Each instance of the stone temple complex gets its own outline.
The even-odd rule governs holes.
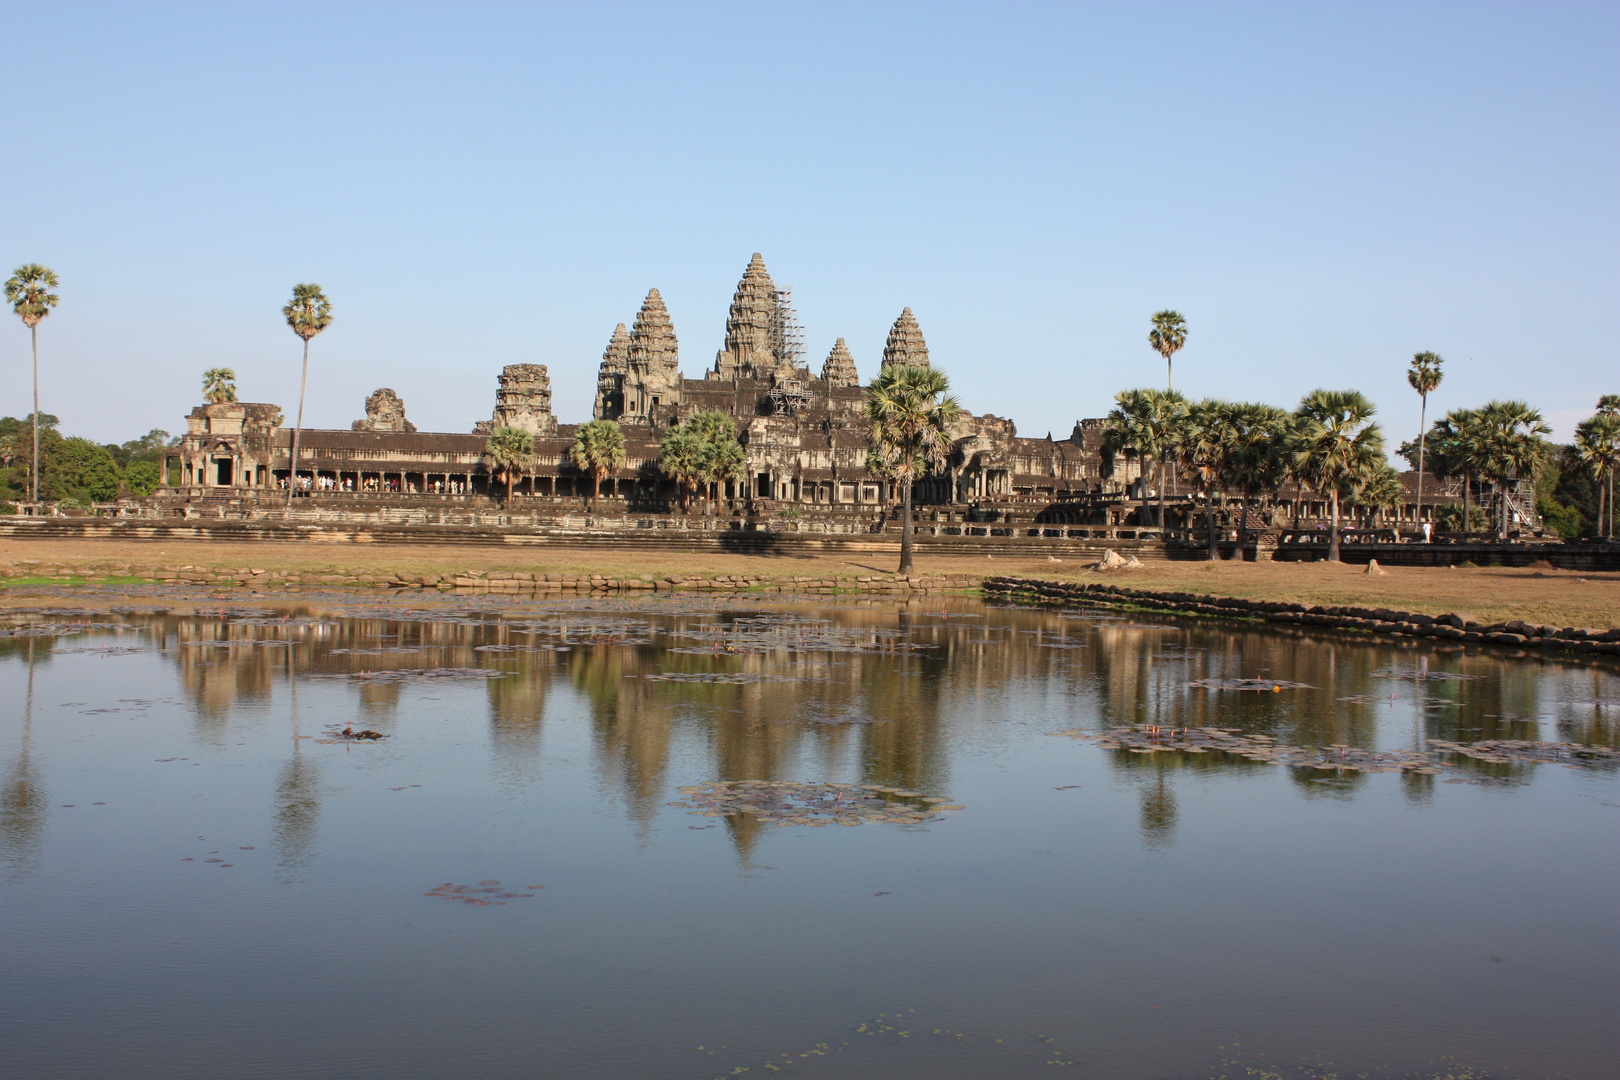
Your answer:
[[[600,359],[592,417],[619,422],[626,436],[627,463],[602,488],[606,504],[641,513],[674,510],[678,492],[656,467],[660,439],[666,431],[697,411],[718,411],[733,418],[746,456],[747,478],[723,487],[730,512],[795,509],[811,513],[878,513],[895,502],[892,482],[867,470],[867,433],[858,358],[840,336],[816,372],[811,370],[789,294],[775,285],[760,254],[753,255],[737,286],[713,363],[696,379],[683,374],[677,332],[658,289],[650,289],[631,323],[613,328]],[[535,436],[536,465],[516,487],[515,500],[578,500],[591,495],[591,481],[568,460],[576,426],[556,421],[547,366],[514,363],[497,375],[492,415],[469,434],[419,432],[406,417],[405,403],[393,389],[379,389],[365,401],[365,416],[348,431],[310,429],[302,432],[296,487],[311,498],[385,495],[403,502],[504,494],[504,485],[492,484],[483,457],[488,434],[498,427],[517,427]],[[1012,420],[963,412],[945,464],[914,489],[918,505],[958,509],[1002,503],[1043,503],[1122,490],[1136,476],[1134,462],[1104,460],[1101,421],[1080,421],[1066,440],[1019,438]],[[190,497],[231,497],[268,504],[287,488],[292,431],[275,405],[230,402],[194,408],[183,443],[168,464],[168,482]],[[917,317],[906,307],[896,319],[865,377],[887,364],[929,366],[929,349]]]

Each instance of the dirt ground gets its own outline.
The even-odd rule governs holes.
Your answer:
[[[1105,581],[1119,585],[1312,604],[1387,607],[1436,614],[1459,611],[1485,623],[1519,618],[1533,624],[1603,628],[1620,625],[1620,574],[1525,568],[1387,568],[1382,576],[1368,576],[1361,565],[1314,563],[1149,563],[1141,569],[1106,575],[1086,571],[1081,563],[1036,558],[929,556],[918,559],[916,572],[1020,576],[1079,581]],[[843,553],[811,556],[762,556],[698,553],[618,551],[610,547],[537,549],[521,548],[288,544],[151,543],[87,540],[48,543],[0,539],[0,565],[24,561],[57,567],[188,566],[225,569],[254,568],[302,573],[387,574],[444,574],[475,569],[620,575],[735,574],[781,579],[797,576],[838,577],[894,573],[895,555]],[[15,602],[26,593],[27,585],[10,585],[2,591]]]

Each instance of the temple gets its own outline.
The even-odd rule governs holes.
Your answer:
[[[599,362],[592,418],[619,422],[626,436],[627,463],[602,488],[606,505],[639,512],[673,510],[679,493],[656,469],[660,437],[697,411],[719,411],[734,418],[746,455],[747,479],[725,484],[721,494],[729,512],[796,507],[809,511],[877,511],[895,502],[893,482],[868,470],[867,427],[857,357],[839,336],[816,374],[811,371],[790,294],[774,283],[760,254],[754,254],[738,282],[713,364],[698,379],[683,376],[677,332],[658,289],[649,290],[628,330],[623,322],[613,329]],[[395,499],[475,498],[496,493],[483,459],[487,435],[498,427],[515,427],[534,435],[537,461],[513,495],[522,500],[579,500],[591,496],[591,481],[568,460],[576,425],[557,422],[546,365],[512,364],[497,375],[492,415],[469,434],[419,432],[406,417],[405,403],[393,389],[379,389],[365,401],[365,417],[344,430],[305,429],[295,476],[288,460],[292,437],[279,406],[234,402],[194,408],[182,445],[166,466],[166,482],[184,496],[265,501],[292,482],[300,495],[387,495]],[[916,482],[917,505],[957,509],[1001,503],[1044,503],[1122,490],[1137,477],[1134,462],[1104,460],[1100,421],[1080,421],[1065,440],[1021,438],[1012,420],[964,412],[952,435],[953,448],[937,472]],[[930,365],[929,352],[920,323],[908,306],[895,318],[876,364]]]

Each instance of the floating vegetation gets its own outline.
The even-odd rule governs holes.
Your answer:
[[[184,648],[195,649],[271,648],[295,647],[300,642],[276,639],[232,638],[212,640],[183,642],[179,645]]]
[[[820,827],[829,825],[856,826],[869,822],[914,825],[938,819],[941,812],[965,808],[944,799],[886,785],[748,780],[744,781],[718,781],[676,789],[685,799],[667,804],[706,817],[747,815],[763,823]]]
[[[669,648],[669,653],[753,655],[786,651],[826,653],[897,653],[936,649],[935,645],[906,640],[906,632],[900,629],[869,627],[838,627],[818,621],[772,619],[767,622],[751,618],[722,623],[705,624],[680,631],[678,636],[706,645]]]
[[[1553,743],[1523,740],[1480,740],[1469,743],[1462,743],[1428,738],[1429,745],[1436,747],[1443,753],[1459,755],[1490,763],[1523,762],[1556,763],[1568,765],[1620,765],[1620,751],[1612,748],[1570,743]]]
[[[507,677],[511,672],[498,669],[474,668],[429,668],[425,669],[406,669],[341,673],[314,673],[304,677],[314,680],[345,680],[372,683],[399,683],[421,681],[485,680]]]
[[[1051,734],[1097,743],[1101,748],[1147,754],[1159,752],[1207,753],[1214,751],[1257,762],[1342,772],[1402,772],[1436,775],[1448,764],[1447,755],[1460,755],[1487,763],[1538,762],[1583,766],[1620,765],[1620,750],[1572,743],[1551,743],[1522,740],[1486,740],[1470,743],[1427,740],[1440,751],[1378,751],[1338,744],[1325,747],[1304,747],[1281,744],[1268,735],[1240,735],[1236,728],[1170,728],[1148,725],[1115,728],[1102,733],[1073,730]]]
[[[101,630],[128,633],[140,633],[143,629],[122,623],[76,621],[62,622],[19,623],[7,629],[0,629],[0,637],[29,638],[70,635],[84,633],[95,630]]]
[[[766,673],[732,672],[710,672],[702,673],[665,672],[641,677],[649,681],[706,684],[739,685],[773,682],[795,682],[802,681],[795,677]]]
[[[1478,680],[1487,677],[1483,675],[1443,671],[1434,671],[1418,668],[1384,668],[1370,672],[1368,677],[1406,681],[1459,681]]]
[[[104,646],[89,646],[76,648],[52,648],[52,654],[57,655],[90,654],[107,655],[126,655],[144,653],[146,649],[138,647]]]
[[[319,744],[328,745],[339,743],[377,741],[388,738],[386,734],[366,729],[354,730],[351,724],[344,724],[340,730],[338,724],[328,725],[327,731],[330,738],[314,740]]]
[[[488,644],[473,647],[473,651],[487,653],[564,653],[572,651],[571,646],[561,645],[549,645],[527,644],[520,645],[508,644]]]
[[[1285,689],[1315,689],[1308,684],[1285,680],[1246,678],[1229,679],[1209,678],[1188,682],[1187,687],[1194,688],[1221,690],[1279,692]]]
[[[531,897],[544,886],[538,885],[526,886],[530,891],[521,893],[506,891],[498,880],[491,879],[480,882],[476,885],[458,885],[447,881],[422,895],[459,901],[470,906],[504,906],[507,900]]]

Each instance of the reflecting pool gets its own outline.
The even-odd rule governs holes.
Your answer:
[[[1620,784],[1604,758],[1514,750],[1537,740],[1613,749],[1620,740],[1620,679],[1610,667],[1087,611],[988,606],[965,598],[893,602],[649,596],[632,600],[348,599],[199,610],[9,611],[0,620],[0,1048],[8,1075],[33,1078],[711,1078],[778,1073],[808,1078],[1465,1076],[1609,1078],[1620,1053],[1613,1012],[1620,985]],[[1201,729],[1258,751],[1155,745]],[[1276,760],[1270,745],[1318,755],[1310,767]]]

